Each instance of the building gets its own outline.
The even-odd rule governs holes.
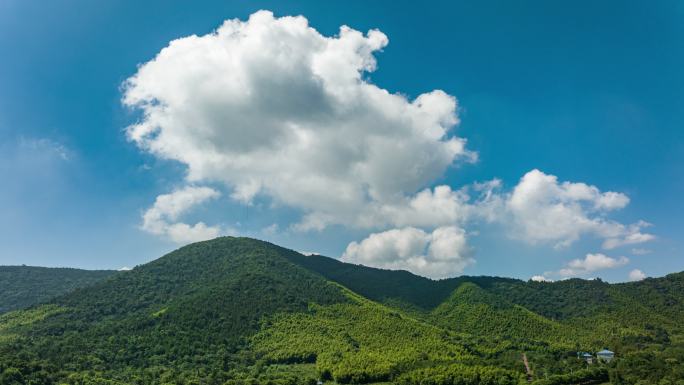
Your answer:
[[[604,349],[596,353],[597,359],[606,362],[610,362],[614,357],[614,352],[611,351],[607,349]]]
[[[584,360],[589,364],[592,364],[593,362],[593,355],[590,353],[584,352],[580,352],[579,357]]]

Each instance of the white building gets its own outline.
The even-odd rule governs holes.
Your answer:
[[[614,358],[614,352],[611,351],[607,349],[604,349],[596,353],[597,359],[602,361],[609,362]]]

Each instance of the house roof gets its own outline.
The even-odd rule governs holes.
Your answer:
[[[615,353],[611,351],[606,349],[604,349],[600,351],[596,354],[607,355],[612,355]]]

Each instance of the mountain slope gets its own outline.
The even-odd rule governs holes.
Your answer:
[[[321,256],[306,256],[260,240],[226,237],[185,246],[154,261],[52,299],[48,303],[0,316],[0,384],[110,384],[297,384],[314,382],[319,378],[344,383],[370,383],[388,381],[405,384],[518,384],[525,379],[521,356],[524,351],[539,379],[571,372],[579,382],[603,381],[608,374],[637,379],[642,371],[660,367],[657,380],[677,377],[666,363],[684,359],[681,348],[682,274],[635,283],[612,285],[598,281],[573,280],[555,283],[540,283],[493,277],[464,277],[434,281],[405,272],[383,270],[347,264]],[[586,364],[574,356],[577,349],[594,350],[606,346],[613,348],[630,367],[617,366],[584,371]],[[636,355],[648,351],[648,360]]]
[[[684,324],[678,321],[684,317],[684,274],[679,273],[660,278],[651,278],[637,282],[609,284],[600,280],[589,280],[573,279],[556,282],[548,282],[498,281],[488,287],[488,292],[505,298],[512,303],[523,307],[543,317],[573,328],[588,338],[584,342],[598,348],[608,343],[615,345],[628,338],[640,338],[651,339],[664,331],[671,334],[684,334]]]
[[[426,310],[438,306],[457,286],[448,280],[434,281],[427,278],[418,276],[406,271],[386,270],[341,262],[335,259],[319,255],[310,255],[306,256],[292,251],[285,256],[292,262],[322,275],[329,280],[334,281],[368,298],[378,302],[401,305]]]
[[[511,303],[499,295],[491,293],[471,282],[467,282],[460,285],[445,302],[432,311],[433,322],[446,328],[468,334],[490,336],[512,340],[545,341],[552,341],[570,346],[578,339],[578,332],[541,316],[519,305]]]
[[[265,363],[272,370],[280,364],[288,364],[286,377],[303,370],[306,376],[330,376],[342,382],[363,382],[385,380],[422,362],[431,364],[473,362],[473,351],[467,351],[458,338],[437,327],[401,314],[383,305],[364,298],[314,272],[293,263],[287,256],[293,252],[268,243],[249,239],[227,237],[186,246],[157,260],[94,285],[56,298],[47,305],[9,314],[0,321],[0,367],[22,368],[21,376],[46,384],[74,381],[111,381],[128,384],[147,377],[142,383],[161,383],[170,378],[179,383],[191,383],[195,379],[219,384],[269,376],[261,369]],[[480,366],[480,371],[498,371],[511,384],[519,373]]]
[[[116,271],[108,270],[85,270],[69,268],[52,268],[25,266],[0,266],[0,314],[13,310],[25,308],[48,300],[54,297],[71,291],[77,288],[88,286],[105,279],[116,273]]]
[[[337,282],[354,291],[370,299],[383,303],[421,310],[431,310],[438,306],[450,296],[462,283],[471,282],[483,287],[489,287],[497,283],[523,282],[515,279],[492,277],[471,277],[467,276],[438,280],[433,280],[401,270],[387,270],[342,262],[338,260],[320,255],[303,255],[292,251],[286,255],[292,262],[323,275],[327,279]]]
[[[411,312],[417,316],[432,314],[426,318],[451,330],[477,335],[502,336],[509,338],[523,338],[566,346],[580,344],[599,348],[605,343],[618,344],[622,334],[652,338],[663,328],[673,334],[683,333],[682,326],[677,320],[684,316],[684,273],[672,274],[666,277],[621,284],[609,284],[600,280],[571,279],[557,282],[535,282],[506,278],[465,276],[435,281],[403,271],[392,271],[345,263],[319,255],[304,256],[293,252],[287,256],[291,261],[321,274],[330,280],[337,282],[370,299]],[[609,337],[617,333],[619,338]],[[467,286],[471,290],[461,290]],[[504,301],[506,308],[500,307]]]
[[[85,353],[95,355],[109,369],[121,369],[129,365],[142,366],[149,360],[162,364],[191,364],[197,351],[223,352],[237,349],[244,341],[244,337],[255,332],[262,316],[278,312],[305,311],[310,303],[329,304],[347,301],[339,287],[279,257],[278,250],[266,243],[245,239],[219,239],[214,241],[189,245],[152,262],[116,276],[87,289],[78,290],[52,301],[54,305],[66,310],[40,325],[35,325],[34,331],[48,336],[56,323],[66,325],[59,331],[58,338],[47,338],[42,346],[37,346],[38,358],[59,358],[58,365],[74,365]],[[93,349],[73,349],[76,340],[87,340]]]

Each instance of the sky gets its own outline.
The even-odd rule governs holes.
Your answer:
[[[684,271],[684,203],[684,127],[684,4],[678,1],[642,2],[455,1],[432,2],[420,7],[409,1],[341,2],[179,1],[117,2],[0,0],[0,264],[116,269],[146,263],[186,243],[227,235],[252,236],[303,252],[321,254],[364,265],[406,270],[435,279],[461,275],[491,275],[540,280],[599,277],[614,283]]]

